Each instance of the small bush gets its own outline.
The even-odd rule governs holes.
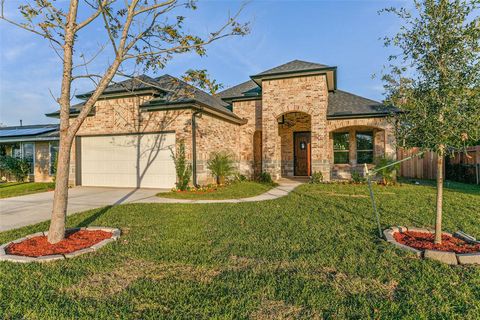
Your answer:
[[[317,171],[319,172],[314,172],[311,176],[309,182],[311,184],[319,184],[323,182],[323,176],[322,172],[321,172]]]
[[[229,177],[235,173],[235,169],[234,162],[233,158],[231,154],[225,151],[221,151],[219,152],[215,152],[211,153],[209,160],[207,162],[207,167],[210,171],[211,175],[216,178],[216,184],[225,184],[225,178]]]
[[[30,170],[30,166],[28,162],[22,159],[18,159],[14,157],[9,156],[0,156],[0,170],[5,172],[10,175],[14,177],[17,182],[23,182],[28,177]]]
[[[366,179],[359,171],[353,171],[351,174],[351,176],[353,183],[359,184],[361,183],[365,183]]]
[[[173,150],[171,150],[172,156],[175,166],[177,178],[176,187],[179,190],[183,191],[187,190],[190,179],[192,172],[192,168],[190,164],[186,159],[185,144],[183,140],[180,140],[178,147],[177,154],[175,154]]]
[[[381,178],[381,183],[384,185],[388,185],[397,183],[396,182],[396,172],[399,168],[399,164],[392,165],[395,161],[395,160],[384,157],[379,157],[375,159],[375,165],[376,163],[375,169],[384,168],[379,171],[378,171],[377,175]]]
[[[242,174],[235,174],[232,180],[234,182],[243,182],[248,180],[246,176]]]
[[[270,174],[271,173],[266,172],[262,172],[257,178],[258,182],[268,184],[273,184],[273,180]]]

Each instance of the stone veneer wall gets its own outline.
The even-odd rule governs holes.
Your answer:
[[[249,121],[244,125],[240,126],[238,134],[239,138],[239,172],[250,178],[252,178],[260,173],[262,169],[262,146],[261,142],[262,138],[262,100],[249,100],[247,101],[241,101],[233,102],[233,111],[241,118],[247,119]]]
[[[120,134],[143,133],[149,133],[169,131],[175,131],[177,146],[179,141],[184,140],[188,159],[192,159],[191,147],[192,143],[191,123],[192,109],[162,111],[140,112],[139,105],[151,98],[147,96],[101,100],[97,102],[95,115],[86,118],[76,136]],[[215,150],[229,150],[238,160],[238,125],[228,122],[204,113],[201,118],[197,118],[197,173],[199,184],[208,183],[212,181],[205,167],[205,162],[211,152]],[[74,143],[71,155],[70,184],[76,185],[76,147]]]
[[[311,131],[311,118],[308,114],[300,112],[293,112],[285,114],[284,118],[285,120],[285,124],[279,124],[279,134],[281,142],[281,172],[282,176],[294,176],[294,132]]]
[[[333,163],[333,132],[349,132],[350,144],[350,150],[349,154],[350,164],[332,164],[332,179],[350,179],[352,171],[358,171],[363,172],[364,168],[364,165],[358,165],[356,157],[356,149],[355,132],[360,131],[373,131],[374,135],[374,157],[378,157],[385,156],[392,159],[396,159],[395,139],[392,125],[384,118],[365,118],[361,119],[331,120],[326,121],[329,133],[329,150],[328,155],[332,162]],[[372,163],[367,166],[370,168],[374,166]]]
[[[263,109],[262,119],[263,153],[263,170],[269,172],[273,179],[279,179],[281,175],[281,140],[279,134],[279,128],[277,120],[281,115],[290,112],[303,112],[311,115],[312,165],[312,172],[319,171],[328,179],[330,175],[330,161],[328,157],[328,138],[326,120],[328,93],[326,79],[325,75],[314,75],[312,76],[306,76],[262,81]]]

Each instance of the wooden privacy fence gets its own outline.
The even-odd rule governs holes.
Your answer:
[[[460,182],[466,182],[480,184],[480,145],[467,148],[467,152],[459,152],[445,160],[446,166],[443,171],[446,173],[446,179],[458,180],[458,172],[462,171],[462,175],[466,175],[465,180]],[[401,163],[400,165],[399,174],[402,177],[418,179],[436,179],[437,173],[436,165],[437,157],[434,152],[427,152],[421,157],[416,157]],[[401,160],[416,154],[417,154],[421,151],[417,148],[413,148],[409,149],[397,148],[397,160]]]

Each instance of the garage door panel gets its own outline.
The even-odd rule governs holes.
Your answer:
[[[175,170],[170,150],[175,146],[175,133],[161,134],[130,135],[118,136],[81,137],[81,165],[82,185],[87,186],[137,187],[170,188],[175,185]]]

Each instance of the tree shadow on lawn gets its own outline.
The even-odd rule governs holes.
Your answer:
[[[87,217],[83,220],[81,222],[77,223],[76,228],[84,227],[88,227],[89,226],[99,218],[107,212],[112,208],[113,208],[113,205],[111,205],[102,208],[93,214]]]

